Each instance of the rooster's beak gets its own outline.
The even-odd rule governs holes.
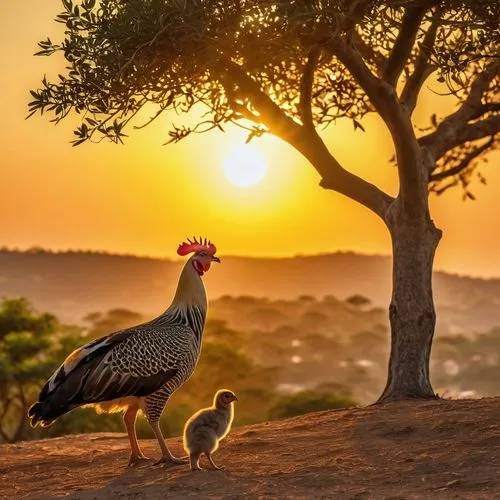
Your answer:
[[[219,258],[215,256],[212,256],[211,260],[214,262],[220,263],[221,262]]]

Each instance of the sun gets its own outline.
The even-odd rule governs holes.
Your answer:
[[[261,154],[250,146],[240,146],[231,151],[224,162],[224,172],[228,180],[237,187],[249,187],[257,184],[262,181],[266,174],[267,168],[265,160]]]

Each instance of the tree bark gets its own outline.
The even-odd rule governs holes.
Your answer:
[[[428,214],[424,214],[420,219],[408,218],[401,208],[401,202],[398,198],[388,210],[386,221],[392,237],[393,253],[393,292],[390,306],[391,340],[391,351],[387,384],[378,402],[385,402],[413,398],[436,398],[430,382],[429,363],[436,318],[432,290],[432,271],[435,252],[441,236],[441,231],[435,227]]]

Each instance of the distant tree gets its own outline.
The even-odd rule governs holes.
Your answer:
[[[373,359],[373,356],[378,356],[380,352],[387,348],[386,338],[380,334],[372,331],[361,331],[350,336],[349,340],[353,353],[356,352],[361,356]]]
[[[90,338],[96,338],[123,329],[136,325],[144,321],[144,317],[139,313],[126,309],[116,308],[118,309],[113,309],[104,314],[96,312],[88,314],[83,320],[91,325],[86,335]]]
[[[146,106],[155,105],[157,112],[145,125],[167,110],[186,112],[203,108],[206,112],[197,124],[172,128],[169,142],[178,142],[193,133],[221,128],[233,122],[249,131],[249,140],[269,132],[290,144],[309,161],[321,177],[320,185],[357,201],[380,217],[392,237],[394,286],[390,308],[391,346],[388,380],[380,400],[435,397],[429,378],[429,360],[436,319],[431,280],[434,255],[442,234],[430,217],[428,193],[440,194],[454,186],[462,186],[465,199],[474,197],[469,187],[475,175],[484,182],[478,168],[480,159],[497,147],[500,135],[499,70],[500,29],[498,3],[485,0],[324,0],[149,0],[63,0],[64,10],[56,19],[66,26],[64,42],[56,44],[49,39],[39,43],[41,56],[62,52],[69,66],[54,84],[44,78],[41,88],[33,91],[29,114],[51,110],[57,123],[74,110],[83,117],[73,144],[104,137],[122,143],[126,124]],[[345,168],[325,144],[317,131],[342,118],[351,119],[355,128],[364,130],[361,121],[368,113],[378,113],[393,139],[400,191],[395,198]],[[430,80],[440,95],[449,91],[457,108],[446,116],[431,111],[428,128],[419,129],[413,116],[420,95]]]
[[[371,304],[371,300],[363,295],[356,294],[351,296],[346,299],[346,302],[352,306],[360,309],[367,306]]]
[[[209,318],[206,323],[204,331],[204,342],[215,342],[229,346],[236,349],[241,349],[244,341],[242,333],[228,327],[226,321]]]
[[[252,323],[257,328],[267,331],[277,327],[278,325],[282,324],[286,321],[286,317],[278,310],[271,307],[259,307],[249,313],[247,317],[248,321]]]
[[[356,402],[348,396],[344,395],[338,395],[325,392],[303,391],[292,395],[282,396],[269,411],[269,419],[286,418],[301,415],[306,413],[334,409],[339,409],[357,406]]]
[[[300,320],[300,328],[304,331],[310,333],[324,332],[328,327],[329,321],[329,317],[321,312],[313,311],[306,311],[302,316]]]
[[[15,442],[23,438],[25,433],[26,412],[47,375],[63,360],[68,348],[74,348],[76,343],[68,338],[58,339],[61,328],[55,316],[47,313],[37,314],[30,303],[24,298],[17,299],[3,299],[0,303],[0,438],[5,442]]]
[[[338,305],[340,301],[335,296],[331,295],[325,295],[323,298],[323,303],[326,305],[331,305],[336,306]]]
[[[298,296],[298,301],[306,304],[313,303],[317,300],[316,299],[314,296],[306,294],[305,294]]]

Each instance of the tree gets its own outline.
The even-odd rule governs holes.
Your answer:
[[[351,296],[346,299],[346,302],[352,306],[357,309],[361,309],[371,304],[371,300],[368,298],[364,296],[359,294],[356,294]]]
[[[56,318],[49,313],[39,314],[35,313],[30,303],[24,298],[19,299],[3,299],[0,303],[0,438],[5,442],[16,442],[22,438],[25,430],[26,412],[34,396],[45,379],[48,372],[56,367],[60,360],[56,359],[58,351],[52,338],[60,328]]]
[[[498,46],[500,41],[498,2],[483,0],[390,0],[384,3],[373,0],[114,0],[63,0],[64,10],[56,19],[67,26],[63,43],[40,42],[41,56],[62,52],[68,63],[67,72],[54,83],[44,80],[40,89],[34,91],[29,113],[52,111],[56,123],[75,110],[83,116],[73,144],[104,137],[121,143],[125,127],[145,105],[156,104],[157,112],[143,127],[168,110],[187,112],[203,108],[207,111],[195,126],[172,127],[169,142],[177,142],[189,135],[234,124],[249,130],[248,140],[268,132],[287,142],[308,160],[321,177],[320,185],[357,201],[379,216],[392,236],[394,285],[390,307],[391,345],[388,379],[380,401],[407,398],[435,398],[429,375],[429,360],[436,319],[431,282],[433,259],[441,234],[430,217],[428,201],[430,191],[439,195],[454,185],[462,186],[465,197],[473,198],[469,185],[481,159],[499,145],[500,105],[495,97],[500,91]],[[401,189],[395,198],[348,170],[327,147],[317,131],[341,118],[351,119],[355,128],[364,129],[360,119],[371,112],[379,115],[391,134]],[[417,129],[413,115],[423,87],[431,78],[440,92],[447,88],[457,103],[456,110],[446,116],[431,115],[428,130]]]

